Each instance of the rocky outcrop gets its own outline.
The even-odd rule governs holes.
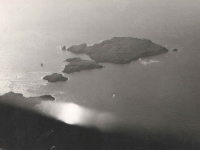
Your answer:
[[[82,59],[78,57],[73,57],[75,58],[69,58],[63,61],[64,62],[70,62],[71,63],[75,62],[84,61]]]
[[[115,37],[111,39],[103,41],[100,43],[95,44],[91,46],[87,46],[84,42],[84,44],[76,45],[69,47],[67,50],[77,54],[87,54],[89,55],[91,59],[95,60],[97,62],[107,62],[119,64],[124,64],[129,63],[134,60],[136,60],[139,58],[151,56],[160,54],[168,52],[166,48],[161,46],[154,43],[150,40],[146,39],[141,39],[129,37]]]
[[[175,48],[171,51],[177,51],[179,50]]]
[[[39,97],[41,100],[52,100],[52,101],[56,99],[52,96],[50,95],[43,95]]]
[[[53,82],[66,81],[69,79],[63,76],[61,75],[63,74],[52,73],[54,74],[48,75],[43,77],[43,79],[48,81],[49,82]]]
[[[69,64],[65,66],[64,70],[62,72],[66,73],[70,73],[77,72],[84,70],[88,70],[98,68],[104,68],[102,67],[104,66],[100,65],[94,61],[88,60],[83,60],[80,58],[71,58],[64,60],[70,63]]]
[[[61,48],[62,50],[66,50],[66,46],[62,46]]]
[[[72,46],[67,49],[67,50],[77,54],[84,53],[85,48],[87,48],[87,46],[84,42],[83,44],[77,45]]]

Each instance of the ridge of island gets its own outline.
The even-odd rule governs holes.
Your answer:
[[[103,68],[103,66],[98,64],[98,63],[92,60],[84,60],[80,58],[76,57],[75,58],[71,58],[64,60],[67,62],[69,62],[69,64],[65,66],[64,70],[62,72],[64,73],[68,73],[79,72],[83,70],[88,70],[98,68]]]
[[[102,62],[106,62],[118,64],[126,64],[138,59],[144,57],[152,56],[165,53],[168,52],[168,49],[152,42],[151,40],[147,39],[143,39],[128,37],[114,37],[110,39],[102,41],[102,42],[91,45],[93,46],[88,46],[84,43],[79,45],[73,45],[66,50],[76,54],[86,54],[90,56],[90,58],[97,62],[97,63]]]
[[[54,74],[44,76],[43,79],[48,81],[49,82],[53,82],[66,81],[69,79],[65,77],[61,74],[56,73],[52,73]]]

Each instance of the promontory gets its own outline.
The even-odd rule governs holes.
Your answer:
[[[29,97],[27,98],[22,95],[24,94],[19,93],[9,92],[1,96],[0,97],[0,102],[7,103],[5,104],[10,104],[18,106],[22,107],[21,106],[25,107],[24,106],[28,108],[32,108],[37,104],[38,104],[42,101],[53,101],[56,99],[53,96],[49,95],[44,95],[36,97]]]
[[[80,58],[74,57],[76,58],[71,58],[64,60],[67,62],[69,62],[69,64],[65,66],[64,70],[62,72],[66,73],[70,73],[77,72],[84,70],[88,70],[98,68],[103,68],[103,66],[98,64],[97,62],[90,60],[84,60]]]
[[[134,60],[144,57],[152,56],[165,53],[169,51],[166,48],[154,43],[150,40],[146,39],[141,39],[129,37],[114,37],[111,39],[102,41],[102,42],[88,46],[84,43],[79,45],[75,45],[68,48],[67,50],[73,53],[80,54],[86,54],[90,56],[90,58],[97,62],[107,62],[119,64],[124,64],[129,63]]]

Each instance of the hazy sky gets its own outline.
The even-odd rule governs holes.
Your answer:
[[[171,32],[190,27],[191,28],[200,26],[200,0],[126,0],[122,1],[118,0],[33,0],[29,1],[25,0],[0,0],[0,37],[2,36],[11,30],[17,29],[24,30],[24,28],[43,27],[65,27],[80,34],[84,32],[90,32],[90,30],[96,31],[117,33],[118,32],[123,33],[131,31],[138,31],[146,33],[152,31],[162,32],[166,30]]]
[[[146,22],[151,24],[156,22],[160,24],[168,22],[179,23],[179,21],[193,21],[193,19],[197,19],[199,16],[200,0],[148,0],[126,0],[122,1],[118,0],[41,0],[34,0],[30,1],[24,0],[0,0],[0,10],[1,26],[15,26],[23,24],[32,25],[46,25],[50,20],[61,21],[62,19],[66,21],[70,24],[79,23],[83,23],[87,25],[91,26],[97,22],[102,22],[109,25],[109,22],[116,22],[118,24],[127,24],[134,23],[134,21]]]

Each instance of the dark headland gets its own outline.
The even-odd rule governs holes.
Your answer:
[[[117,130],[126,131],[125,127],[118,127],[114,125],[112,132],[103,132],[95,128],[85,127],[67,124],[56,119],[49,117],[44,114],[38,113],[34,111],[29,107],[27,107],[28,103],[34,105],[29,102],[35,102],[35,100],[29,101],[31,99],[23,97],[23,95],[10,92],[0,97],[0,103],[1,101],[0,110],[0,149],[5,150],[48,150],[52,149],[63,150],[128,150],[156,150],[160,149],[165,150],[199,150],[200,144],[197,136],[193,136],[190,134],[183,132],[181,127],[180,132],[176,132],[172,131],[167,128],[163,128],[163,130],[158,129],[152,130],[150,126],[150,128],[146,128],[142,126],[138,126],[135,124],[131,127],[132,129],[128,132],[131,134],[117,132],[119,131]],[[99,122],[100,126],[105,123]],[[10,103],[8,106],[8,100]]]
[[[4,102],[10,104],[16,105],[19,106],[20,104],[24,105],[29,104],[25,107],[30,108],[34,107],[37,103],[38,104],[42,101],[53,101],[56,99],[53,96],[49,95],[44,95],[36,97],[29,97],[27,98],[22,95],[24,94],[19,93],[9,92],[1,96],[0,97],[0,102]]]
[[[43,79],[48,81],[49,82],[53,82],[66,81],[69,79],[63,76],[61,75],[63,74],[53,73],[53,74],[44,76]]]
[[[129,37],[113,37],[113,38],[109,40],[105,40],[99,43],[95,44],[91,46],[88,46],[84,43],[79,45],[75,45],[68,48],[67,50],[73,53],[78,54],[86,54],[90,56],[90,58],[97,62],[108,62],[118,64],[124,64],[129,63],[134,60],[136,60],[139,58],[145,57],[152,56],[168,52],[166,48],[154,43],[150,40],[146,39],[141,39]]]
[[[94,61],[88,60],[84,60],[80,58],[78,58],[74,57],[76,58],[71,58],[64,60],[67,62],[69,62],[69,64],[65,66],[64,70],[61,72],[68,73],[79,72],[83,70],[88,70],[98,68],[104,68],[102,67],[104,66],[100,65]]]

